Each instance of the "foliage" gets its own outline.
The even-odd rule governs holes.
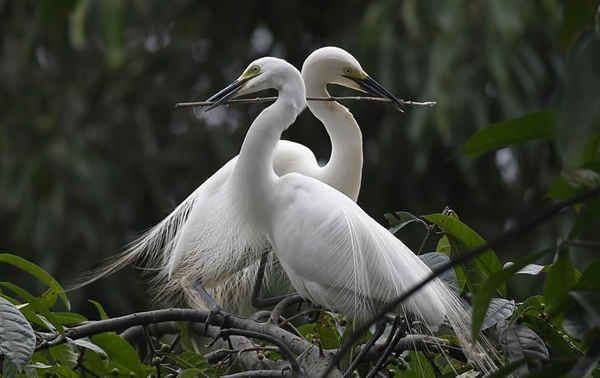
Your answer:
[[[380,81],[409,95],[439,101],[433,113],[410,112],[404,128],[397,128],[396,114],[358,107],[357,114],[378,124],[377,147],[367,151],[365,188],[360,201],[375,213],[400,199],[425,212],[434,204],[452,203],[453,210],[418,217],[404,210],[385,215],[394,233],[403,238],[422,240],[420,250],[437,250],[420,256],[433,269],[485,243],[487,235],[496,235],[546,206],[548,199],[561,200],[600,186],[600,41],[594,1],[560,2],[420,2],[416,1],[336,2],[322,10],[323,17],[335,15],[342,4],[353,24],[315,25],[315,31],[304,31],[303,22],[320,23],[303,12],[313,6],[273,5],[259,24],[251,7],[240,3],[234,13],[249,15],[236,26],[218,24],[233,12],[224,5],[213,16],[209,6],[183,1],[169,8],[159,3],[79,0],[59,2],[0,2],[3,37],[0,96],[10,110],[1,114],[0,143],[0,236],[40,265],[8,253],[0,254],[0,272],[19,270],[37,279],[35,284],[0,281],[0,347],[2,376],[212,376],[241,368],[238,364],[209,363],[209,351],[201,350],[182,324],[180,340],[144,335],[145,349],[130,344],[114,331],[79,339],[67,338],[68,331],[91,317],[71,311],[69,297],[48,269],[62,279],[71,270],[85,270],[76,256],[85,253],[91,261],[123,244],[130,229],[139,230],[170,208],[161,204],[164,198],[181,198],[236,150],[243,128],[190,130],[193,122],[219,126],[225,119],[171,113],[165,108],[186,93],[201,97],[254,55],[278,52],[296,64],[313,48],[331,40],[342,41]],[[505,367],[493,376],[600,375],[597,365],[600,358],[600,263],[585,252],[599,249],[600,199],[596,198],[574,206],[528,240],[514,240],[514,250],[490,249],[443,276],[473,308],[472,335],[485,334],[499,351]],[[395,377],[472,375],[469,365],[433,350],[410,351],[396,354],[385,366]],[[352,331],[352,323],[332,312],[324,311],[296,327],[304,339],[324,349],[338,349]],[[256,358],[263,362],[282,362],[282,354],[267,342],[257,342]],[[110,319],[101,304],[93,300],[86,310],[80,300],[73,307],[106,321]],[[104,304],[123,309],[117,302],[128,302],[130,285],[121,285]],[[231,111],[235,124],[247,124],[253,112]],[[195,156],[211,160],[200,166],[185,165],[182,158],[194,161]],[[283,14],[299,15],[287,25],[275,21]],[[408,236],[420,223],[424,235]],[[323,153],[329,147],[317,141],[316,150]],[[301,126],[291,135],[309,136]],[[442,338],[452,345],[454,336],[442,334]],[[357,367],[364,373],[372,359]],[[251,43],[235,35],[253,36]],[[452,151],[464,142],[461,154]],[[366,139],[377,139],[366,129]],[[193,172],[180,182],[182,172]]]

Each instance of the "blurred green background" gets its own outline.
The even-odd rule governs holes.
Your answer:
[[[557,150],[551,142],[537,142],[471,159],[460,151],[465,140],[478,129],[498,121],[557,106],[565,70],[567,50],[583,26],[593,21],[595,1],[564,2],[556,0],[418,1],[212,1],[72,0],[0,1],[0,249],[27,257],[66,283],[101,262],[160,219],[238,151],[248,126],[264,105],[237,105],[203,114],[192,110],[174,110],[174,102],[204,99],[234,79],[251,60],[264,55],[280,56],[298,67],[312,50],[325,45],[340,46],[353,54],[370,74],[401,98],[438,101],[433,109],[410,108],[402,115],[389,106],[371,103],[348,103],[363,131],[365,160],[363,185],[359,203],[370,215],[383,222],[384,212],[403,209],[418,214],[438,212],[448,205],[484,237],[491,237],[550,202],[545,192],[561,168]],[[130,269],[79,291],[72,297],[76,311],[87,312],[83,298],[99,299],[113,315],[151,307],[138,271]],[[306,111],[284,137],[307,145],[325,162],[330,148],[325,132],[311,114]],[[503,261],[554,240],[562,225],[556,222],[532,235],[515,250],[497,251]],[[410,227],[402,235],[411,246],[418,245],[422,231]],[[17,273],[0,266],[2,280],[21,282]]]

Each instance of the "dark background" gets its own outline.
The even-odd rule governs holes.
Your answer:
[[[234,79],[251,60],[266,55],[282,57],[298,67],[312,50],[325,45],[339,46],[354,54],[368,73],[401,98],[438,101],[435,109],[410,108],[404,115],[385,105],[372,103],[348,103],[363,131],[365,160],[363,183],[359,203],[370,215],[383,222],[384,212],[403,209],[419,215],[439,211],[448,205],[484,237],[492,237],[547,204],[546,189],[561,167],[552,142],[536,142],[470,159],[461,150],[464,141],[479,128],[506,119],[555,106],[565,63],[563,2],[555,0],[535,1],[353,1],[144,1],[92,0],[0,1],[0,250],[27,257],[66,283],[96,265],[160,219],[238,151],[249,124],[264,105],[237,105],[204,114],[190,110],[173,110],[177,101],[204,99]],[[112,315],[151,307],[139,273],[131,268],[73,294],[74,311],[92,311],[82,298],[99,299]],[[310,113],[306,111],[284,137],[308,145],[324,163],[331,149],[324,130]],[[562,224],[555,223],[536,232],[514,249],[498,251],[502,261],[548,244]],[[415,224],[400,235],[414,248],[423,233]],[[27,279],[0,265],[0,279],[19,282]]]

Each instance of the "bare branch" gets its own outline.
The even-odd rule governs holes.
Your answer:
[[[291,376],[285,374],[284,371],[276,370],[254,370],[252,371],[242,372],[229,375],[222,376],[222,378],[259,378],[264,377],[269,378],[273,378]]]
[[[271,313],[270,320],[273,324],[279,324],[279,320],[285,308],[293,304],[300,303],[304,302],[304,299],[298,294],[293,294],[288,296],[279,302],[274,308]]]
[[[241,354],[258,348],[246,337],[238,336],[233,336],[229,338],[234,349],[221,349],[209,353],[205,356],[210,363],[215,363],[232,354],[236,354],[238,359],[243,367],[248,370],[269,368],[270,369],[280,369],[288,365],[283,361],[274,361],[263,359],[259,359],[255,354],[249,353]],[[177,321],[168,321],[167,322],[153,323],[146,326],[151,335],[158,337],[168,334],[177,334],[181,330]],[[190,328],[195,334],[212,338],[219,338],[221,331],[217,326],[209,326],[205,334],[205,328],[203,323],[190,323]],[[139,344],[140,338],[144,338],[144,327],[140,325],[136,325],[126,330],[120,334],[124,339],[131,343]],[[272,348],[278,350],[277,346]],[[269,347],[259,347],[265,349]]]
[[[330,97],[307,97],[307,101],[366,101],[386,103],[391,103],[392,101],[387,98],[363,96],[344,96],[340,97],[336,96]],[[259,103],[274,102],[278,97],[254,97],[256,98],[233,99],[226,101],[225,104],[238,104]],[[214,102],[206,101],[196,101],[194,102],[180,102],[175,104],[175,108],[210,106]],[[399,100],[401,105],[414,106],[421,106],[432,107],[436,105],[435,101],[420,102],[408,100]]]
[[[221,332],[220,336],[224,337],[234,335],[249,337],[263,340],[271,343],[278,346],[279,350],[283,356],[283,357],[287,359],[291,366],[293,371],[297,372],[301,371],[300,367],[297,362],[292,353],[286,345],[281,341],[275,337],[257,332],[241,329],[226,329]]]
[[[207,320],[209,312],[205,310],[199,310],[172,308],[136,313],[110,319],[95,321],[90,321],[65,329],[65,336],[44,335],[44,340],[38,345],[37,350],[64,343],[68,339],[78,339],[109,331],[122,331],[135,326],[144,326],[160,323],[159,329],[165,331],[170,328],[179,331],[175,322],[170,325],[164,323],[183,321],[190,322],[190,328],[200,335],[204,335],[204,324]],[[297,362],[308,376],[320,376],[335,356],[334,352],[319,353],[319,348],[306,340],[291,333],[269,322],[260,323],[251,319],[241,318],[221,311],[209,319],[210,325],[207,332],[208,336],[217,337],[226,333],[228,329],[240,329],[259,335],[263,338],[268,337],[278,341],[278,346],[285,345],[292,354],[298,356]],[[240,350],[255,347],[247,338],[240,336],[230,336],[234,349]],[[255,366],[262,364],[263,368],[271,368],[264,360],[256,362]],[[133,330],[125,333],[128,337],[135,335],[137,331]],[[245,352],[240,358],[247,358],[253,354]],[[280,364],[283,361],[267,361]]]
[[[449,355],[457,360],[466,362],[466,358],[460,347],[455,347],[449,344],[447,340],[429,335],[405,335],[394,348],[394,353],[399,353],[408,350],[428,352],[433,349]],[[365,359],[372,360],[380,356],[386,343],[380,342],[382,343],[377,343],[366,352]]]

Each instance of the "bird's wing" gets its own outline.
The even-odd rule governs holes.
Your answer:
[[[264,251],[271,248],[265,236],[258,232],[241,216],[240,207],[236,203],[236,191],[241,190],[229,180],[235,161],[231,160],[228,171],[218,171],[224,178],[217,180],[195,200],[187,218],[180,226],[167,252],[168,257],[167,266],[162,273],[165,277],[161,281],[170,281],[165,287],[165,293],[159,293],[161,297],[168,296],[178,290],[176,286],[192,284],[199,281],[208,289],[220,286],[226,288],[230,297],[235,297],[248,287],[252,286],[253,278],[246,274],[235,274],[259,259]],[[318,168],[315,157],[307,147],[297,143],[286,141],[279,141],[274,154],[274,168],[279,175],[298,169],[307,172]],[[227,288],[239,288],[239,290],[231,290]],[[216,294],[220,291],[208,290]],[[173,290],[168,289],[174,285]],[[158,284],[153,286],[163,286]]]
[[[240,218],[240,210],[236,202],[234,192],[241,189],[233,186],[229,181],[235,165],[236,157],[203,184],[207,188],[198,194],[186,220],[178,229],[177,235],[173,239],[172,252],[168,261],[168,274],[172,275],[175,270],[181,266],[181,261],[186,260],[186,265],[191,265],[197,268],[202,265],[206,271],[205,284],[209,285],[209,280],[218,280],[248,265],[250,261],[260,258],[260,253],[265,249],[266,239],[254,230],[245,220]],[[284,174],[300,168],[308,169],[312,166],[316,166],[316,161],[310,149],[300,144],[288,141],[279,141],[274,154],[274,165],[278,174]],[[188,260],[194,255],[193,262]]]
[[[344,312],[348,315],[360,318],[373,313],[377,304],[388,302],[426,277],[431,271],[414,253],[392,234],[365,213],[361,208],[348,198],[325,184],[301,175],[290,174],[281,178],[278,218],[274,220],[275,233],[272,237],[280,260],[295,287],[316,302]],[[438,325],[443,318],[443,306],[439,301],[434,285],[429,285],[406,304],[409,310]]]

